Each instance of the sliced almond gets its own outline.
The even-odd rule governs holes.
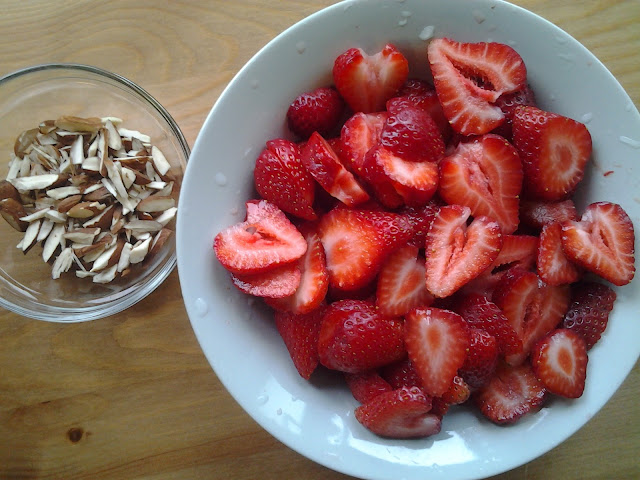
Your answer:
[[[119,170],[125,188],[128,190],[136,180],[137,176],[134,170],[130,169],[126,167],[120,167]],[[121,165],[117,164],[119,166]]]
[[[129,260],[131,264],[134,264],[142,262],[146,256],[149,250],[150,245],[152,238],[150,237],[143,241],[136,243],[133,247],[131,251]]]
[[[104,185],[97,184],[97,188],[87,193],[85,191],[84,198],[87,201],[95,201],[102,202],[113,198],[113,196],[107,189]]]
[[[143,220],[135,219],[125,224],[125,229],[132,231],[135,235],[137,233],[152,232],[156,232],[162,230],[162,225],[158,222],[154,220]]]
[[[99,228],[103,230],[108,229],[110,226],[112,221],[114,210],[114,205],[109,205],[103,210],[94,217],[89,220],[83,224],[83,227],[90,228]]]
[[[149,259],[156,255],[162,248],[168,239],[173,235],[173,231],[167,228],[164,228],[155,235],[151,244],[147,259]]]
[[[94,239],[98,234],[101,230],[98,228],[80,228],[67,232],[64,234],[64,238],[72,242],[79,244],[89,245],[93,243]]]
[[[57,205],[57,211],[62,213],[66,213],[73,207],[79,203],[82,199],[82,195],[78,194],[79,195],[74,195],[67,197],[60,201]]]
[[[58,211],[56,210],[50,209],[48,210],[47,210],[45,214],[47,218],[51,220],[55,223],[65,223],[67,220],[67,213]]]
[[[175,201],[173,197],[168,197],[152,195],[140,201],[135,209],[142,212],[163,212],[175,206]]]
[[[53,188],[47,190],[46,194],[50,197],[56,200],[61,200],[72,195],[80,194],[80,189],[76,186],[64,186],[62,187]]]
[[[83,161],[82,166],[82,168],[87,171],[96,172],[100,171],[100,159],[96,156],[89,156]]]
[[[55,121],[55,126],[63,130],[67,130],[73,132],[79,132],[96,133],[102,126],[102,121],[98,118],[85,118],[73,116],[65,116],[58,117]]]
[[[27,214],[22,204],[13,198],[6,198],[1,200],[0,201],[0,213],[5,220],[16,230],[20,232],[25,232],[28,227],[28,222],[21,220],[21,217],[25,217]]]
[[[36,220],[31,222],[27,228],[22,242],[22,249],[24,253],[35,244],[38,234],[42,220]]]
[[[14,185],[5,179],[0,182],[0,200],[7,198],[12,198],[17,201],[20,201],[20,195],[18,191]]]
[[[59,179],[59,174],[46,174],[44,175],[29,176],[12,179],[11,182],[17,190],[24,191],[38,190],[47,188],[55,184]]]
[[[121,272],[130,266],[130,256],[133,246],[132,244],[127,242],[124,245],[120,254],[120,257],[117,264],[117,272]]]
[[[69,209],[67,213],[69,217],[80,219],[85,219],[90,218],[96,215],[100,210],[94,206],[92,206],[92,202],[80,202]]]
[[[108,146],[115,151],[121,150],[122,146],[122,142],[121,137],[111,120],[107,119],[104,123],[105,128],[108,133]]]
[[[99,271],[112,266],[117,263],[120,253],[124,245],[124,241],[119,239],[115,244],[108,248],[101,254],[96,258],[90,271],[94,272]]]
[[[52,268],[52,278],[56,279],[60,278],[61,273],[67,272],[70,268],[73,263],[74,254],[72,248],[67,247],[63,249],[54,262]]]
[[[48,236],[44,244],[42,256],[44,261],[48,262],[51,257],[60,244],[62,240],[62,236],[65,232],[65,224],[56,224],[53,228],[51,232]]]
[[[48,218],[44,218],[40,227],[37,238],[36,237],[36,242],[41,242],[45,240],[51,232],[55,224],[52,220]]]
[[[138,131],[134,130],[127,129],[122,127],[118,127],[118,132],[121,137],[126,138],[133,140],[136,139],[140,142],[145,143],[150,143],[151,139],[149,136]]]
[[[117,265],[113,265],[112,267],[108,268],[97,274],[93,278],[93,283],[108,283],[114,280],[116,276],[117,272]]]
[[[19,157],[23,157],[27,151],[27,148],[33,144],[36,139],[39,132],[40,131],[36,128],[30,129],[23,132],[18,136],[14,145],[14,151],[15,155]]]
[[[177,211],[177,207],[173,207],[168,209],[154,219],[162,225],[165,226],[176,216]]]
[[[36,220],[41,219],[46,217],[47,213],[50,209],[50,207],[45,207],[47,208],[40,209],[30,214],[20,218],[20,220],[27,222],[32,222]]]
[[[18,176],[21,168],[22,163],[22,159],[18,157],[11,153],[12,157],[9,164],[9,170],[6,177],[6,181],[10,181]]]
[[[151,152],[153,162],[155,169],[161,176],[166,174],[170,169],[170,165],[166,158],[160,149],[154,145]]]
[[[82,165],[85,159],[84,155],[83,140],[83,136],[77,136],[74,141],[71,147],[70,154],[71,160],[74,165]]]

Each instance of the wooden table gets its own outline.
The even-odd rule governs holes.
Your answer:
[[[99,321],[68,325],[39,322],[0,310],[0,479],[239,479],[331,479],[348,478],[316,464],[284,446],[260,428],[234,401],[216,378],[195,340],[183,304],[176,270],[156,292],[126,312]],[[0,75],[31,64],[54,61],[88,63],[122,74],[143,86],[171,112],[191,145],[216,98],[238,70],[259,48],[296,21],[334,2],[327,0],[191,0],[164,2],[149,0],[82,1],[6,0],[0,4]],[[625,383],[601,412],[569,440],[540,459],[496,478],[505,479],[640,479],[640,412],[636,398],[640,393],[640,370],[637,365]],[[636,105],[640,105],[640,2],[636,0],[517,0],[517,4],[544,16],[576,37],[601,59],[626,88]]]

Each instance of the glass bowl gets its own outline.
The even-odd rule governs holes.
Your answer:
[[[169,173],[179,186],[190,154],[189,147],[179,127],[165,108],[142,88],[124,77],[92,66],[76,64],[43,64],[22,69],[0,78],[0,164],[8,167],[1,170],[1,180],[5,179],[16,139],[24,131],[35,128],[44,120],[54,120],[62,116],[91,117],[116,117],[123,120],[122,126],[150,136],[152,144],[159,148],[170,165]],[[57,279],[52,279],[52,266],[43,261],[41,245],[36,245],[25,253],[16,246],[24,236],[2,219],[0,223],[0,306],[27,317],[54,322],[73,322],[93,320],[117,313],[136,303],[154,291],[172,271],[176,264],[175,235],[171,236],[149,262],[133,266],[127,276],[118,276],[110,283],[94,283],[91,278],[80,278],[71,272],[64,273]],[[174,230],[175,219],[167,227]]]

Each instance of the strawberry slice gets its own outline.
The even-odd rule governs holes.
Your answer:
[[[371,370],[360,373],[346,373],[344,374],[346,382],[355,399],[361,403],[366,403],[375,397],[383,393],[388,392],[393,390],[390,384],[385,380],[374,370]]]
[[[634,242],[635,237],[633,224],[628,215],[620,205],[608,202],[596,202],[587,207],[579,221],[570,221],[562,223],[562,244],[564,252],[569,259],[589,271],[598,275],[616,285],[621,286],[630,283],[635,273]]]
[[[414,107],[407,107],[389,115],[382,130],[379,143],[393,153],[404,160],[414,162],[437,162],[444,154],[445,145],[439,130],[431,116],[424,110]]]
[[[321,218],[318,227],[318,233],[325,250],[330,286],[343,291],[352,291],[364,287],[374,279],[387,256],[397,247],[407,242],[412,234],[412,227],[407,218],[399,214],[362,210],[353,210],[345,208],[335,208]]]
[[[317,218],[313,208],[315,185],[313,178],[306,170],[302,163],[300,149],[295,143],[285,139],[275,139],[267,142],[266,147],[260,154],[256,160],[254,171],[254,182],[257,191],[262,198],[273,203],[286,212],[307,220],[313,220]]]
[[[514,367],[500,362],[494,375],[485,386],[476,391],[472,397],[475,404],[486,418],[497,424],[504,424],[513,423],[524,415],[541,406],[546,396],[546,391],[543,385],[536,377],[531,366],[527,363]]]
[[[336,58],[333,68],[333,75],[334,83],[339,92],[354,112],[372,113],[384,110],[386,101],[393,96],[408,78],[409,68],[407,58],[394,46],[388,43],[382,50],[370,56],[360,48],[351,48]]]
[[[308,380],[319,364],[317,347],[321,323],[324,311],[323,307],[319,308],[306,314],[296,314],[288,312],[275,312],[275,325],[286,346],[294,365],[301,377]]]
[[[583,394],[586,377],[586,370],[588,361],[586,344],[583,338],[577,333],[567,329],[556,329],[538,342],[534,347],[531,354],[531,363],[535,374],[549,392],[568,398],[579,398]]]
[[[393,155],[384,147],[380,145],[376,145],[367,152],[363,160],[361,176],[367,183],[376,199],[385,207],[389,209],[394,209],[404,205],[404,199],[397,191],[393,182],[385,172],[383,165],[386,163],[389,169],[393,169],[393,163],[397,161],[400,165],[401,160]]]
[[[505,121],[495,129],[492,132],[505,138],[511,142],[513,135],[512,127],[513,115],[517,107],[522,105],[537,106],[535,96],[533,91],[529,85],[527,85],[522,89],[514,92],[503,94],[496,100],[495,105],[501,109],[505,116]]]
[[[432,396],[442,396],[449,388],[458,370],[463,364],[469,343],[468,327],[461,316],[451,311],[433,308],[416,309],[405,316],[405,343],[409,358],[421,380],[423,389],[428,394]]]
[[[473,216],[484,215],[498,222],[504,234],[511,234],[517,229],[519,222],[519,199],[523,175],[521,162],[516,149],[502,137],[492,134],[487,134],[477,140],[459,144],[455,151],[440,162],[440,179],[439,194],[448,203],[468,206]]]
[[[348,206],[352,207],[367,201],[370,197],[362,188],[351,173],[345,167],[327,141],[318,132],[313,132],[302,151],[301,157],[303,165],[313,177],[328,193]]]
[[[502,236],[499,225],[486,217],[476,217],[467,227],[467,221],[471,213],[469,208],[457,205],[450,205],[441,208],[431,225],[425,246],[426,254],[426,285],[430,293],[436,297],[446,297],[457,291],[468,282],[482,273],[496,258],[502,246]]]
[[[549,201],[563,200],[574,193],[576,186],[583,179],[585,167],[591,155],[592,149],[591,135],[585,125],[572,119],[531,106],[516,107],[513,116],[513,142],[520,154],[524,169],[524,190],[528,197]]]
[[[356,113],[345,122],[341,130],[340,136],[342,145],[342,157],[346,167],[358,175],[362,176],[364,171],[364,159],[367,152],[373,147],[378,144],[382,130],[388,116],[388,112],[380,112],[367,114],[363,113]]]
[[[441,418],[429,412],[431,408],[431,402],[418,387],[403,388],[378,395],[368,402],[355,409],[355,417],[362,425],[377,435],[392,438],[421,438],[439,433],[441,429]]]
[[[445,115],[455,131],[465,135],[482,135],[494,129],[504,121],[505,117],[500,107],[493,104],[501,95],[522,89],[526,84],[526,70],[523,60],[516,51],[507,45],[496,43],[460,43],[446,38],[432,39],[428,47],[428,59],[433,77],[436,91]]]
[[[599,340],[607,327],[609,315],[613,308],[617,295],[611,288],[606,285],[595,282],[583,281],[571,286],[571,303],[562,323],[562,327],[576,332],[584,338],[588,349],[592,348]]]
[[[406,354],[403,341],[403,323],[400,317],[385,316],[378,311],[373,303],[361,300],[340,300],[329,305],[324,313],[318,341],[318,354],[321,363],[328,368],[350,373],[357,373],[376,368],[393,362],[403,358]]]
[[[498,345],[495,337],[484,330],[476,328],[469,328],[470,341],[468,352],[464,362],[459,371],[460,376],[471,388],[478,388],[486,384],[492,376],[496,368],[498,359]]]
[[[537,271],[540,278],[549,285],[556,285],[567,284],[575,282],[581,278],[582,270],[569,260],[564,253],[562,245],[562,225],[557,222],[545,225],[541,230],[537,258]]]
[[[322,135],[328,135],[336,128],[344,110],[344,102],[339,94],[334,88],[326,87],[320,87],[310,92],[306,92],[298,96],[289,107],[286,114],[288,126],[292,132],[306,140],[315,130]]]
[[[536,229],[542,229],[545,225],[555,222],[562,222],[578,219],[576,208],[573,200],[569,199],[561,201],[553,202],[548,202],[533,200],[522,200],[520,203],[520,218],[523,225]]]
[[[524,362],[536,342],[556,327],[562,320],[568,308],[570,292],[568,286],[550,286],[543,283],[535,273],[527,271],[514,267],[507,272],[494,292],[492,300],[500,308],[522,342],[523,348],[521,353],[506,356],[506,361],[513,366]]]
[[[307,242],[307,249],[305,253],[297,262],[297,268],[302,272],[298,287],[294,293],[282,298],[265,298],[265,302],[276,310],[288,311],[297,314],[303,314],[315,310],[325,298],[329,284],[325,253],[316,228],[314,224],[304,224],[298,228]]]
[[[301,279],[301,272],[296,264],[287,264],[273,268],[264,272],[249,274],[231,274],[232,281],[233,285],[243,292],[255,296],[276,299],[281,299],[289,296],[293,294],[299,286]]]
[[[246,220],[223,230],[215,236],[213,247],[216,255],[221,264],[232,273],[241,275],[263,272],[278,266],[297,261],[306,252],[307,246],[305,239],[279,208],[266,200],[251,200],[246,203]]]
[[[404,315],[414,308],[430,306],[434,299],[426,289],[424,258],[419,257],[419,250],[417,246],[406,245],[400,247],[391,253],[383,265],[378,276],[376,298],[376,303],[381,313],[389,315]]]

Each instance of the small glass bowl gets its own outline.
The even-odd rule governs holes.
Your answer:
[[[0,165],[8,165],[16,138],[23,131],[37,127],[43,121],[66,115],[82,117],[117,117],[123,119],[123,126],[150,136],[152,144],[160,148],[171,166],[170,172],[180,184],[190,153],[189,146],[176,122],[162,105],[143,89],[124,77],[92,66],[76,64],[43,64],[22,69],[0,78]],[[164,244],[161,251],[143,268],[133,268],[130,274],[106,284],[93,283],[90,278],[79,278],[69,271],[54,281],[51,275],[51,266],[43,261],[40,247],[36,246],[25,254],[16,247],[24,235],[13,229],[4,219],[0,219],[0,306],[27,317],[54,322],[75,322],[93,320],[117,313],[133,305],[154,291],[176,267],[175,234]],[[0,167],[0,180],[4,180],[8,169]],[[174,229],[173,223],[167,226]]]

